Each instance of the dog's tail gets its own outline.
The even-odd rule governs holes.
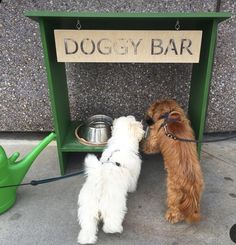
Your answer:
[[[94,154],[88,154],[85,159],[84,161],[86,174],[89,175],[89,174],[94,172],[99,168],[100,168],[102,164]]]
[[[179,208],[185,219],[188,223],[192,223],[200,221],[201,217],[200,212],[200,201],[202,188],[201,184],[197,185],[195,184],[191,186],[185,186],[183,193],[182,199],[181,199]]]

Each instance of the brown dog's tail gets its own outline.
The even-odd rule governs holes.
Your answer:
[[[201,185],[197,186],[198,185],[193,185],[188,188],[185,188],[189,186],[185,186],[184,191],[183,189],[183,194],[182,198],[180,202],[179,208],[185,219],[188,223],[192,223],[200,221],[201,217],[200,212],[200,197],[202,189]]]

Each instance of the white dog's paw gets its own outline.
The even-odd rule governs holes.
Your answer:
[[[103,231],[106,233],[122,233],[123,231],[123,226],[121,225],[116,226],[114,225],[110,225],[104,224],[103,227]]]
[[[91,233],[83,231],[84,230],[81,230],[78,236],[78,243],[83,244],[92,244],[96,243],[97,239],[97,236],[95,235],[91,235]]]

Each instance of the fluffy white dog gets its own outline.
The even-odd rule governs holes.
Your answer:
[[[123,230],[122,223],[127,210],[126,203],[127,192],[132,192],[136,190],[137,183],[141,168],[141,160],[139,156],[139,145],[144,133],[141,122],[136,121],[133,116],[116,118],[113,123],[112,136],[109,140],[106,148],[102,154],[102,155],[99,161],[96,156],[91,154],[87,155],[85,159],[85,168],[87,176],[87,179],[80,192],[78,200],[78,218],[81,228],[78,238],[78,242],[81,244],[92,244],[96,242],[97,238],[97,226],[99,221],[103,220],[103,231],[107,233],[122,233]]]

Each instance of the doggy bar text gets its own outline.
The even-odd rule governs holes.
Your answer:
[[[54,30],[57,58],[57,62],[109,62],[116,63],[120,62],[159,63],[198,63],[200,54],[202,31],[149,31],[99,30]]]

